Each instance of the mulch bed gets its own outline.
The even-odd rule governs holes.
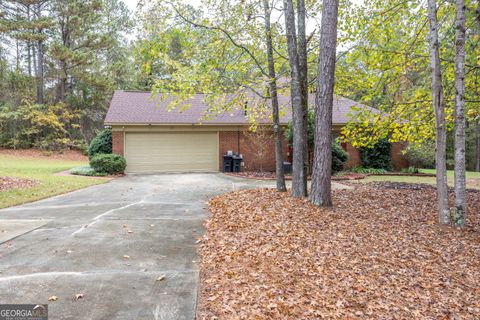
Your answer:
[[[218,196],[210,201],[211,218],[207,223],[207,232],[201,241],[200,250],[201,283],[198,316],[202,319],[480,319],[480,192],[471,189],[468,194],[470,213],[467,226],[464,230],[438,226],[436,211],[435,188],[429,186],[400,184],[396,187],[391,183],[384,185],[378,184],[357,185],[354,190],[339,190],[334,192],[334,209],[317,208],[304,199],[294,199],[287,194],[268,189],[238,191]]]
[[[13,177],[0,176],[0,192],[16,188],[27,188],[35,186],[38,182],[39,181],[29,179],[25,179],[21,178]]]
[[[275,180],[275,172],[267,172],[247,171],[242,172],[226,173],[225,174],[232,176],[243,178],[251,179],[266,180]],[[332,180],[340,181],[343,180],[356,180],[363,179],[368,175],[357,173],[346,173],[341,176],[332,176]],[[292,175],[288,174],[284,176],[286,180],[292,180]]]

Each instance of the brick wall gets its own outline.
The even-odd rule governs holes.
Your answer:
[[[392,165],[395,170],[399,170],[403,168],[407,168],[409,165],[407,158],[402,154],[402,151],[405,147],[405,143],[393,143],[391,149],[391,161]],[[351,168],[357,166],[361,166],[361,162],[360,153],[358,149],[354,147],[349,143],[343,143],[342,146],[348,153],[349,157],[347,165],[347,168]]]
[[[124,141],[123,132],[119,131],[112,131],[112,152],[115,154],[122,155],[123,157],[124,153]]]
[[[403,155],[402,150],[406,147],[406,143],[397,142],[392,144],[391,153],[391,159],[392,165],[395,170],[399,170],[403,168],[407,168],[409,165],[408,159]]]
[[[354,147],[349,143],[343,143],[342,146],[344,149],[348,154],[348,161],[346,166],[347,168],[351,168],[356,167],[361,165],[360,153],[358,149]]]
[[[229,150],[243,155],[244,162],[243,171],[255,171],[259,170],[268,171],[275,171],[275,149],[272,132],[264,129],[256,133],[246,131],[248,130],[236,131],[219,131],[219,148],[220,166],[219,170],[221,171],[223,166],[223,155]],[[287,160],[288,150],[287,142],[284,138],[281,144],[285,162]]]

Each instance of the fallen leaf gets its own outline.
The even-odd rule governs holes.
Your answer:
[[[161,281],[165,279],[165,275],[163,275],[159,276],[156,280],[157,281]]]
[[[130,259],[130,256],[128,255],[123,255],[123,258],[126,259]]]
[[[58,297],[54,295],[53,295],[49,297],[48,300],[49,301],[57,301],[58,299]]]
[[[75,300],[83,299],[84,295],[83,293],[80,293],[75,295]]]

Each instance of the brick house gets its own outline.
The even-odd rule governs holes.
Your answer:
[[[151,92],[125,91],[115,91],[104,124],[112,127],[113,152],[124,156],[127,161],[127,172],[221,171],[223,155],[229,150],[243,155],[243,170],[258,170],[273,171],[275,167],[274,145],[268,116],[258,117],[259,128],[256,134],[248,131],[249,123],[247,117],[248,109],[243,106],[234,107],[230,110],[204,118],[209,109],[202,94],[198,94],[185,102],[189,108],[168,110],[169,99],[152,98]],[[333,133],[337,135],[348,120],[352,105],[370,109],[374,113],[378,110],[361,105],[351,100],[338,96],[334,98],[333,117]],[[395,168],[406,167],[406,162],[401,153],[402,145],[394,144],[392,148],[392,162]],[[291,118],[288,96],[279,96],[280,104],[285,107],[281,113],[281,125],[285,128]],[[359,152],[349,144],[343,144],[344,149],[349,153],[348,167],[360,165]],[[283,141],[284,160],[288,160],[290,155],[287,141]]]

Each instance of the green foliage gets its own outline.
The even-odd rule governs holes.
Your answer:
[[[2,131],[0,135],[0,144],[5,147],[20,148],[37,147],[51,149],[80,146],[76,141],[82,139],[89,143],[101,126],[111,97],[114,90],[132,86],[135,67],[130,61],[131,49],[125,34],[133,28],[129,10],[122,0],[32,0],[26,1],[4,0],[0,8],[0,112]],[[43,103],[37,96],[37,88],[44,88]],[[51,110],[63,125],[55,127],[56,120],[50,112]],[[62,114],[76,116],[66,120]],[[56,111],[56,106],[61,106],[61,112]],[[37,74],[40,67],[44,70],[41,74]],[[31,119],[26,119],[32,109]]]
[[[410,166],[407,168],[403,168],[402,167],[401,172],[411,174],[419,174],[420,172],[419,168],[414,166]]]
[[[75,126],[76,115],[68,111],[63,103],[51,105],[42,105],[26,103],[17,108],[7,105],[0,107],[0,146],[8,148],[25,148],[34,147],[46,150],[59,150],[71,147],[73,143],[68,128]]]
[[[332,140],[332,172],[335,173],[342,171],[347,163],[348,159],[348,154],[341,146],[338,139]],[[308,112],[307,133],[307,142],[310,150],[312,150],[314,146],[315,120],[315,115],[313,111]],[[284,133],[286,140],[291,144],[293,140],[293,125],[290,121]]]
[[[308,112],[307,127],[307,142],[309,146],[313,146],[314,145],[315,123],[315,114],[312,110]],[[293,123],[290,121],[288,124],[286,129],[284,133],[286,140],[290,143],[294,142],[293,141]]]
[[[97,154],[111,154],[112,152],[112,131],[110,128],[106,128],[97,134],[97,136],[92,140],[88,149],[88,154],[90,159],[94,157]]]
[[[70,172],[71,174],[85,176],[105,176],[108,174],[106,173],[98,172],[93,169],[92,167],[88,166],[79,166],[81,167],[76,167],[71,169]]]
[[[348,160],[348,154],[341,146],[338,142],[334,141],[333,143],[332,141],[332,172],[334,173],[342,171],[345,167],[346,164]]]
[[[435,167],[435,141],[427,141],[424,143],[410,143],[405,150],[405,154],[409,162],[413,167],[418,168],[424,168],[431,169]]]
[[[115,154],[96,154],[90,161],[90,165],[95,171],[99,173],[116,174],[120,174],[124,172],[126,167],[126,160],[122,156]]]
[[[354,167],[349,169],[350,172],[365,174],[374,174],[372,175],[379,174],[384,174],[388,172],[387,170],[379,168],[367,168],[360,166],[358,167]]]
[[[376,144],[371,147],[365,147],[360,149],[360,155],[362,166],[366,168],[382,169],[388,171],[392,171],[391,160],[391,143],[386,139],[380,139]]]

